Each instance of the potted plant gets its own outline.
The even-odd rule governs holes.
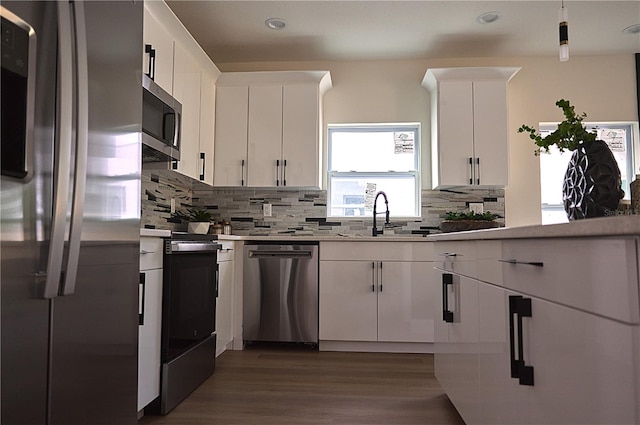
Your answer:
[[[445,220],[441,222],[440,229],[445,232],[476,230],[501,227],[499,223],[495,220],[499,216],[488,211],[483,213],[467,212],[456,212],[450,211],[446,213]]]
[[[582,121],[588,116],[584,113],[577,115],[574,107],[566,99],[560,99],[555,104],[562,109],[565,119],[559,123],[556,130],[544,137],[531,126],[523,125],[518,129],[518,133],[528,133],[530,137],[538,147],[535,152],[537,156],[543,148],[547,153],[550,146],[556,145],[561,153],[566,150],[573,151],[564,179],[562,187],[564,208],[570,220],[609,215],[618,208],[619,201],[624,197],[621,174],[616,161],[606,142],[597,139],[596,132],[588,132]]]
[[[193,208],[189,208],[186,213],[182,212],[176,212],[176,216],[183,220],[188,222],[188,233],[208,234],[210,226],[212,217],[212,214],[206,210],[202,209]]]

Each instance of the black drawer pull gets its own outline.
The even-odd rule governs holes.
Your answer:
[[[532,262],[520,261],[513,259],[500,259],[497,261],[517,265],[529,265],[537,267],[543,267],[545,263],[541,262]]]
[[[448,285],[453,285],[453,274],[444,273],[442,276],[442,290],[443,320],[444,322],[451,323],[454,321],[454,316],[453,312],[449,310],[448,303],[448,293],[447,289]]]
[[[532,317],[531,299],[520,296],[509,296],[509,315],[510,345],[511,377],[519,379],[519,385],[534,386],[534,370],[533,366],[526,366],[523,356],[522,317]],[[516,352],[515,329],[517,325],[518,338],[517,341],[518,359],[516,359]],[[514,324],[514,316],[517,318]]]

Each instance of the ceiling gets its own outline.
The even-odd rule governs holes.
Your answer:
[[[558,12],[562,0],[552,1],[481,1],[434,0],[418,1],[343,1],[271,1],[216,1],[167,0],[167,3],[215,63],[291,61],[397,60],[464,57],[540,56],[558,55]],[[640,0],[621,1],[609,0],[574,1],[564,0],[569,18],[570,55],[632,54],[640,52],[640,33],[626,34],[621,31],[625,28],[640,23]],[[498,12],[501,18],[490,24],[476,23],[477,16],[488,11]],[[264,22],[269,18],[283,18],[287,24],[283,30],[268,29]]]

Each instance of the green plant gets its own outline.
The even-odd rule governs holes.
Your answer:
[[[181,211],[175,213],[174,215],[182,220],[189,222],[210,222],[212,218],[212,214],[206,210],[203,209],[189,208],[186,213]]]
[[[499,216],[488,211],[483,213],[467,212],[456,212],[450,211],[446,213],[445,219],[453,221],[469,220],[482,221],[492,221],[499,217]]]
[[[538,147],[535,152],[537,156],[543,148],[547,153],[550,145],[556,145],[561,152],[568,150],[572,151],[578,148],[581,143],[588,143],[596,141],[596,133],[587,131],[582,122],[587,116],[585,112],[580,115],[576,115],[574,107],[566,99],[561,99],[556,102],[557,106],[562,109],[566,120],[559,123],[556,130],[543,138],[535,128],[524,124],[518,129],[518,133],[527,132]]]

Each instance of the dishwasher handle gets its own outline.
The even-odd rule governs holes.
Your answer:
[[[249,250],[248,254],[249,258],[273,258],[296,259],[311,259],[313,254],[312,251],[291,251],[269,250]]]

